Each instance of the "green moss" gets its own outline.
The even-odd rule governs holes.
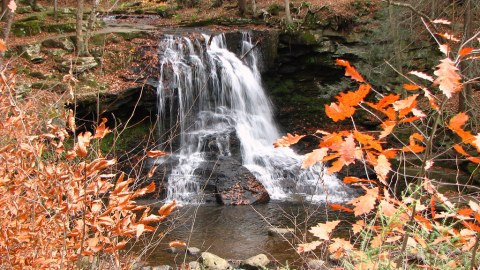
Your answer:
[[[24,36],[31,36],[36,35],[41,33],[42,28],[44,24],[44,22],[39,20],[33,20],[29,21],[18,21],[13,24],[12,31],[14,35],[19,37]]]
[[[149,137],[152,137],[150,133],[151,125],[147,122],[141,122],[143,123],[138,123],[127,128],[120,134],[116,132],[110,133],[104,137],[101,141],[99,146],[101,151],[105,154],[113,152],[125,152],[137,147],[141,147],[146,144]]]
[[[65,23],[61,24],[45,25],[42,28],[42,30],[47,32],[54,33],[60,33],[75,32],[76,28],[75,23]]]
[[[303,43],[307,45],[312,45],[317,43],[317,41],[315,37],[312,33],[307,31],[307,32],[302,33],[301,38]]]

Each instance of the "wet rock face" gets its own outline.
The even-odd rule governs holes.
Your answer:
[[[203,186],[205,187],[204,192],[205,196],[204,198],[206,202],[215,202],[226,205],[238,205],[247,204],[264,203],[269,201],[269,196],[263,185],[258,181],[254,175],[237,160],[231,157],[221,156],[217,160],[207,161],[204,166],[194,172],[202,177],[205,181]]]

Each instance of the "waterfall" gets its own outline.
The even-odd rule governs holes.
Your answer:
[[[328,200],[332,201],[345,200],[348,194],[343,183],[333,176],[326,175],[322,165],[315,166],[307,171],[299,168],[304,157],[296,154],[289,148],[274,149],[273,142],[281,137],[273,119],[271,105],[261,84],[261,76],[257,66],[257,55],[249,33],[243,33],[240,57],[227,49],[225,35],[221,34],[213,36],[204,34],[197,38],[182,37],[167,35],[160,41],[160,77],[158,89],[158,113],[161,124],[160,133],[170,135],[165,138],[178,161],[174,166],[168,178],[167,199],[175,199],[187,203],[201,203],[201,186],[198,175],[194,172],[209,158],[207,149],[215,149],[218,156],[230,156],[235,154],[230,143],[234,135],[239,142],[241,162],[264,186],[272,199],[287,200],[295,194],[306,194],[308,199],[316,201]]]

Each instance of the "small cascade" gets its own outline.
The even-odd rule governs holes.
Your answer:
[[[185,203],[202,203],[202,182],[197,171],[209,160],[225,157],[236,157],[263,185],[272,199],[287,200],[297,194],[302,194],[306,199],[316,201],[342,201],[348,199],[348,189],[336,177],[325,175],[323,166],[319,165],[307,170],[299,169],[303,158],[288,148],[275,149],[272,142],[281,137],[273,119],[271,105],[261,84],[261,76],[258,70],[256,52],[249,33],[243,33],[240,57],[227,49],[225,35],[221,34],[213,36],[203,34],[196,38],[182,37],[167,35],[160,41],[160,80],[158,88],[158,113],[160,120],[160,134],[164,135],[163,140],[168,142],[173,157],[177,159],[168,177],[167,200],[175,199]],[[231,145],[235,141],[239,145]],[[165,161],[160,158],[159,163]]]

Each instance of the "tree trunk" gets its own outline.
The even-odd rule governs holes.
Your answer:
[[[58,0],[54,0],[54,20],[57,21],[58,21]]]
[[[8,0],[2,0],[2,10],[1,12],[2,16],[0,16],[1,19],[4,15],[5,15],[7,10]]]
[[[256,9],[256,0],[252,0],[252,8],[253,16],[256,17],[257,10]]]
[[[463,90],[459,96],[459,103],[458,112],[466,112],[471,109],[471,105],[473,104],[473,91],[472,84],[465,84]],[[467,0],[464,4],[464,28],[463,41],[467,41],[469,39],[473,36],[472,21],[472,0]],[[470,71],[472,68],[467,61],[462,61],[460,67],[460,71],[462,75],[466,78],[470,78]]]
[[[240,15],[243,16],[245,14],[246,8],[246,0],[238,0],[238,6]]]
[[[87,27],[84,39],[84,53],[89,55],[89,40],[91,36],[91,34],[94,29],[96,18],[96,14],[97,8],[100,2],[100,0],[93,0],[92,9],[88,20]]]
[[[290,9],[290,5],[289,0],[285,0],[285,6],[286,20],[288,24],[291,24],[293,21],[291,15]]]
[[[77,0],[76,24],[76,42],[77,56],[81,56],[84,55],[84,40],[82,26],[83,28],[83,18],[84,0]]]
[[[2,35],[2,39],[3,39],[5,43],[7,43],[11,28],[13,24],[14,18],[14,12],[12,11],[7,7],[6,6],[4,12],[6,19],[6,24],[4,29],[3,30]],[[5,3],[8,0],[4,0]]]

